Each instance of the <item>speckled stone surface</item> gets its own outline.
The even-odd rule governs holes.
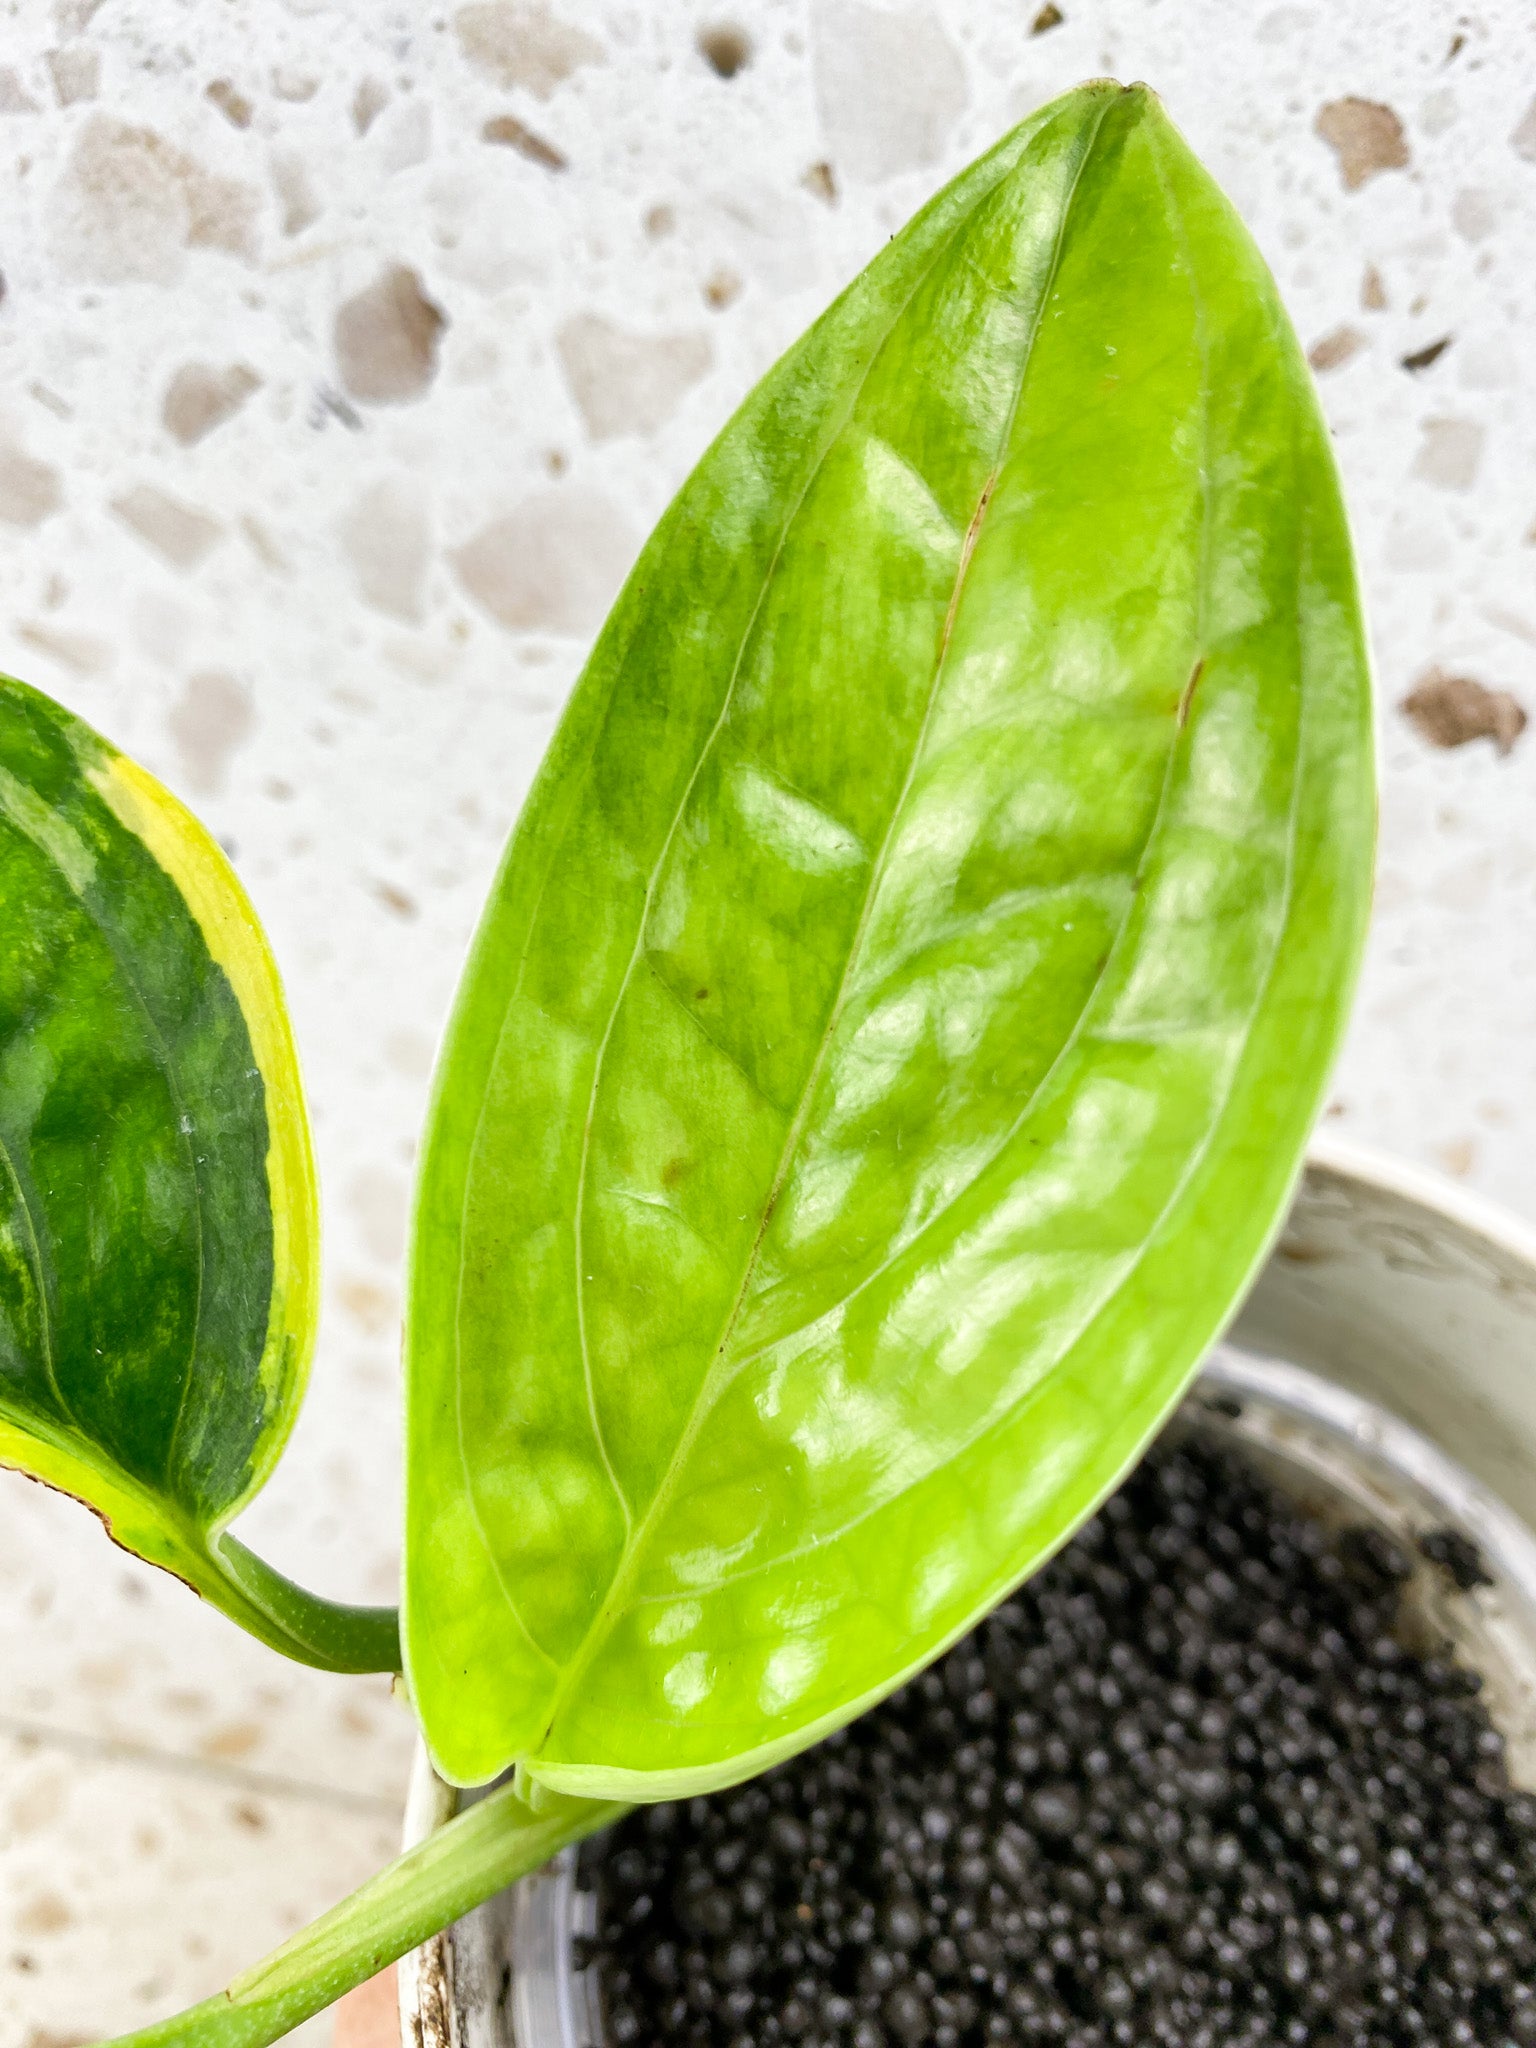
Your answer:
[[[328,1228],[326,1317],[313,1391],[287,1462],[247,1524],[251,1541],[328,1591],[388,1598],[396,1569],[398,1275],[411,1162],[434,1047],[479,900],[588,639],[647,527],[743,390],[916,204],[1011,121],[1072,81],[1104,72],[1151,81],[1251,222],[1311,347],[1354,511],[1381,682],[1385,798],[1378,916],[1356,1024],[1330,1109],[1335,1129],[1426,1160],[1536,1217],[1536,914],[1536,568],[1536,20],[1526,0],[1233,7],[1225,0],[749,0],[710,9],[669,1],[9,0],[0,20],[0,660],[98,723],[194,803],[232,850],[285,966],[314,1103]],[[0,2048],[46,2048],[135,2022],[202,1993],[370,1868],[389,1846],[409,1732],[379,1680],[336,1681],[286,1668],[108,1547],[89,1517],[13,1477],[0,1487]]]

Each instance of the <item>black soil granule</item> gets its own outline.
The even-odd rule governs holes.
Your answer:
[[[756,1781],[713,1798],[638,1811],[586,1856],[599,1885],[599,1933],[590,1946],[612,2047],[980,2048],[989,2043],[1191,2048],[1454,2048],[1459,2044],[1536,2044],[1536,1798],[1513,1791],[1474,1676],[1446,1660],[1409,1654],[1395,1634],[1409,1559],[1376,1531],[1331,1536],[1227,1456],[1191,1444],[1159,1447],[1070,1547],[939,1663],[848,1729]]]
[[[1461,1591],[1470,1591],[1481,1585],[1492,1585],[1494,1581],[1486,1569],[1477,1546],[1462,1533],[1453,1529],[1441,1529],[1422,1534],[1418,1539],[1418,1546],[1423,1555],[1444,1570]]]

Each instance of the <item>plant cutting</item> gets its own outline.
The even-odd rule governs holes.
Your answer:
[[[574,692],[493,886],[438,1065],[416,1196],[406,1316],[407,1490],[402,1618],[328,1605],[277,1577],[227,1532],[275,1462],[303,1391],[317,1285],[309,1138],[275,970],[228,864],[175,802],[95,735],[18,684],[0,702],[4,947],[0,1119],[8,1171],[0,1457],[89,1501],[125,1546],[175,1572],[278,1650],[335,1669],[396,1669],[441,1775],[489,1794],[222,1994],[133,2041],[263,2044],[625,1807],[738,1784],[838,1729],[946,1650],[1065,1541],[1140,1455],[1241,1296],[1283,1213],[1344,1020],[1365,924],[1374,819],[1367,668],[1340,491],[1305,365],[1260,256],[1146,88],[1094,82],[1034,114],[923,209],[751,394],[678,494],[634,568]]]

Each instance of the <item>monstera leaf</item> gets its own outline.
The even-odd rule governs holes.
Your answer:
[[[848,1719],[954,1640],[1088,1515],[1165,1417],[1262,1256],[1286,1201],[1340,1031],[1366,916],[1373,824],[1368,677],[1338,483],[1306,369],[1269,277],[1242,226],[1144,89],[1090,84],[1030,119],[923,211],[749,398],[664,516],[595,648],[515,834],[478,937],[442,1063],[419,1187],[408,1326],[407,1674],[434,1756],[449,1778],[476,1783],[518,1763],[521,1782],[594,1798],[664,1798],[736,1781]]]
[[[315,1176],[297,1063],[275,968],[251,908],[218,847],[165,789],[78,721],[20,683],[0,678],[0,1461],[75,1495],[95,1509],[119,1544],[180,1577],[264,1640],[304,1661],[342,1668],[391,1668],[398,1661],[393,1610],[337,1608],[292,1586],[222,1530],[268,1476],[297,1414],[314,1341],[318,1274]]]

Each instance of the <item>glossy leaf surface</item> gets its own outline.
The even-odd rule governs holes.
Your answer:
[[[1044,108],[952,185],[891,244],[747,401],[664,516],[596,646],[518,826],[475,948],[443,1061],[419,1189],[409,1318],[408,1671],[432,1749],[448,1776],[474,1782],[518,1759],[533,1780],[595,1797],[659,1798],[740,1778],[852,1715],[959,1634],[1085,1517],[1161,1421],[1241,1292],[1281,1213],[1337,1040],[1363,932],[1374,830],[1368,681],[1347,536],[1323,423],[1273,284],[1240,224],[1145,89],[1097,84]]]
[[[269,1474],[298,1410],[313,1345],[317,1286],[317,1216],[313,1164],[297,1063],[276,971],[250,905],[218,847],[168,792],[89,729],[25,685],[0,678],[0,1460],[75,1495],[99,1511],[118,1543],[183,1578],[269,1642],[307,1661],[367,1666],[395,1663],[392,1614],[328,1607],[288,1584],[222,1531]]]

